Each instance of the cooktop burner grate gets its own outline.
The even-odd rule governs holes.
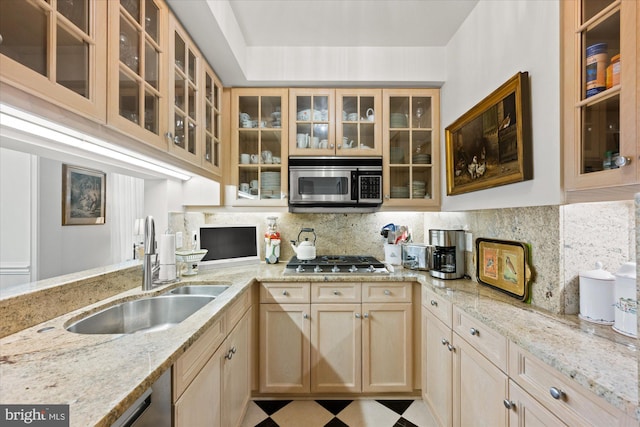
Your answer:
[[[382,274],[389,273],[384,264],[372,256],[350,255],[326,255],[322,256],[318,256],[312,260],[300,260],[294,256],[287,264],[285,268],[285,273],[310,274],[314,273],[319,274],[325,274],[329,273],[338,274],[350,273],[369,274],[377,273]]]

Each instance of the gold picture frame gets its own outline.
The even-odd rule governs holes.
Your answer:
[[[62,175],[62,225],[88,225],[105,224],[106,220],[106,175],[104,172],[63,164]]]
[[[519,72],[445,129],[446,159],[447,195],[454,195],[532,179],[532,164],[529,93],[529,81],[527,72]]]
[[[524,301],[529,299],[529,284],[531,277],[531,269],[528,263],[529,257],[529,250],[527,245],[521,242],[482,238],[477,238],[476,243],[476,275],[479,283],[492,287]]]

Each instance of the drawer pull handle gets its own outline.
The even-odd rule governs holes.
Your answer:
[[[391,295],[391,292],[387,289],[384,290],[384,295],[388,296]]]
[[[333,294],[337,296],[341,294],[340,293],[338,290],[334,290],[333,293]]]
[[[449,344],[449,341],[444,338],[441,341],[442,345],[446,345],[445,346]]]
[[[471,328],[470,330],[470,334],[473,336],[479,336],[479,330],[478,330],[475,328]]]
[[[283,290],[282,293],[283,297],[284,296],[290,295],[289,294],[287,290]]]
[[[450,352],[455,352],[456,350],[456,349],[453,345],[449,344],[447,344],[447,347]]]
[[[432,306],[436,306],[437,308],[438,304],[437,301],[433,300],[431,300],[430,303]]]
[[[555,387],[551,387],[550,390],[549,390],[552,397],[557,400],[564,400],[566,395],[564,391]]]
[[[515,408],[515,404],[514,402],[504,398],[503,403],[506,409],[513,409]]]

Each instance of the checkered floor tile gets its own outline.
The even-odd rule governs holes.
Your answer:
[[[310,427],[431,427],[437,425],[428,408],[422,400],[255,400],[250,403],[241,427],[297,427],[301,426]]]

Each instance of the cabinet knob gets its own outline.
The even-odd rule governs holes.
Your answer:
[[[357,319],[361,318],[361,317],[360,313],[356,313],[355,316],[355,318],[359,318]]]
[[[332,142],[329,147],[330,148],[332,149],[336,147],[334,145]]]
[[[432,306],[436,306],[437,308],[438,304],[437,301],[433,300],[431,300],[430,303]]]
[[[566,396],[565,392],[560,389],[559,389],[556,387],[551,387],[550,390],[549,390],[552,397],[557,400],[564,400]]]
[[[304,319],[308,319],[309,317],[310,316],[306,313],[304,313],[303,316]]]
[[[514,402],[504,398],[503,403],[506,409],[513,409],[515,408],[515,404]]]
[[[442,345],[446,345],[445,346],[449,344],[449,341],[444,338],[441,341]]]
[[[478,330],[475,328],[471,328],[470,330],[470,334],[473,336],[479,336],[479,330]]]
[[[287,296],[289,294],[288,291],[284,290],[283,289],[282,294],[283,296]]]
[[[333,295],[337,295],[336,296],[340,295],[340,292],[338,290],[334,290],[333,293]]]
[[[447,347],[450,352],[455,352],[455,350],[456,350],[454,346],[450,344],[447,344]]]
[[[366,319],[370,318],[369,317],[369,314],[368,313],[364,313],[363,317]]]
[[[391,295],[391,292],[387,289],[384,290],[384,295],[388,296]]]

